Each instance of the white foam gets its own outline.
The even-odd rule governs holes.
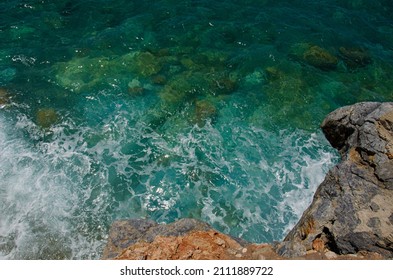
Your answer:
[[[2,251],[3,258],[17,259],[58,258],[75,258],[82,257],[81,244],[78,244],[78,248],[73,248],[73,238],[82,239],[92,245],[91,241],[74,227],[81,220],[86,219],[78,208],[83,206],[84,200],[81,186],[85,182],[81,179],[88,172],[91,159],[83,155],[80,151],[76,151],[78,146],[67,138],[51,143],[38,143],[34,145],[25,141],[19,127],[33,129],[34,125],[22,117],[14,127],[1,116],[0,148],[2,152],[0,158],[1,179],[0,186],[0,210],[2,214],[0,218],[0,237],[6,240],[14,236],[12,243],[7,250]],[[86,254],[91,257],[91,250]]]

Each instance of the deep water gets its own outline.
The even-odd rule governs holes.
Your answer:
[[[103,249],[111,222],[123,218],[148,218],[160,222],[171,222],[184,217],[194,217],[210,223],[220,231],[255,242],[269,242],[282,239],[311,201],[313,193],[328,171],[340,158],[328,144],[318,126],[327,114],[338,107],[362,101],[393,101],[393,4],[386,0],[335,0],[314,1],[302,0],[161,1],[99,0],[91,1],[37,0],[23,1],[9,0],[0,2],[0,259],[98,259]]]

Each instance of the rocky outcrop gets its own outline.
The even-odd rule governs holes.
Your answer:
[[[318,187],[311,205],[305,212],[298,223],[277,248],[278,252],[283,256],[292,257],[302,255],[308,250],[329,250],[339,254],[349,254],[361,251],[380,253],[384,258],[393,258],[393,103],[373,103],[367,102],[341,108],[329,114],[322,124],[322,130],[333,147],[339,150],[343,160],[328,172],[322,184]]]
[[[328,115],[322,124],[322,130],[333,147],[339,151],[343,160],[330,170],[314,195],[313,202],[304,213],[297,225],[293,228],[282,242],[271,244],[255,244],[220,233],[207,224],[193,219],[183,219],[171,224],[165,225],[146,220],[125,220],[113,222],[108,243],[103,255],[103,259],[281,259],[386,259],[393,258],[393,103],[383,103],[367,102],[341,108]]]
[[[273,245],[269,244],[254,244],[219,232],[213,229],[207,224],[195,219],[182,219],[176,222],[165,225],[156,223],[148,220],[132,219],[133,220],[122,220],[114,222],[111,228],[109,236],[109,241],[104,251],[102,259],[133,260],[266,260],[275,260],[286,259],[286,257],[280,256],[275,250]],[[331,251],[319,252],[310,250],[304,255],[295,258],[298,259],[381,259],[380,255],[365,252],[361,254],[340,256]]]
[[[270,244],[252,244],[246,241],[226,235],[215,230],[209,225],[201,221],[194,219],[182,219],[176,222],[168,224],[158,224],[153,221],[138,219],[115,221],[110,229],[109,240],[102,257],[104,259],[122,259],[143,260],[172,259],[170,260],[183,259],[205,260],[218,259],[226,260],[233,259],[281,259]]]
[[[172,223],[167,225],[159,224],[149,220],[137,219],[131,219],[129,220],[119,220],[114,222],[111,227],[107,244],[103,254],[103,259],[108,259],[116,257],[123,251],[129,247],[140,241],[151,242],[158,236],[180,236],[192,231],[204,231],[212,229],[207,223],[192,219],[183,219],[176,223]]]

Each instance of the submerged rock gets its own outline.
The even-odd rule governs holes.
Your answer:
[[[333,147],[339,150],[342,156],[342,162],[329,171],[322,184],[318,187],[311,205],[304,213],[297,225],[292,229],[278,249],[283,256],[299,256],[305,251],[317,248],[321,250],[327,249],[338,254],[351,254],[363,251],[378,253],[386,258],[393,258],[393,113],[393,103],[359,103],[352,106],[343,107],[329,114],[322,124],[322,130]]]
[[[341,57],[348,68],[351,69],[361,68],[366,66],[372,63],[372,59],[370,55],[365,49],[361,48],[352,48],[340,47],[339,49],[340,57]]]
[[[294,57],[297,60],[307,64],[313,66],[322,70],[332,70],[336,69],[339,61],[337,57],[324,48],[314,45],[306,43],[299,43],[292,46],[290,55]]]
[[[4,106],[8,103],[9,98],[8,91],[6,89],[2,88],[0,88],[0,108]]]
[[[218,95],[221,94],[229,94],[234,92],[237,88],[238,87],[236,79],[228,76],[221,76],[223,77],[213,78],[211,82],[211,87],[214,93]]]
[[[303,57],[304,61],[309,64],[317,68],[324,70],[331,70],[336,68],[338,63],[338,59],[328,51],[318,46],[311,46],[309,49],[304,52]]]
[[[134,60],[131,66],[136,73],[143,76],[151,76],[156,74],[161,70],[162,66],[162,65],[159,59],[149,52],[141,52],[136,55]]]
[[[234,238],[219,232],[213,229],[207,224],[195,219],[183,219],[167,225],[159,224],[146,220],[127,220],[117,221],[113,224],[110,232],[109,241],[104,251],[102,259],[111,259],[154,260],[163,259],[167,260],[186,259],[204,260],[221,259],[225,260],[234,259],[280,259],[281,257],[273,250],[272,246],[265,244],[251,244],[243,240]]]
[[[36,116],[36,120],[37,124],[43,128],[48,128],[54,124],[59,120],[59,117],[55,109],[51,108],[43,108],[38,110]]]
[[[217,110],[214,104],[211,102],[207,100],[199,100],[195,102],[195,121],[198,125],[199,127],[203,127],[208,119],[214,120],[217,116]]]
[[[141,82],[137,79],[134,79],[128,83],[128,91],[131,96],[135,96],[142,95],[144,91],[144,88]]]

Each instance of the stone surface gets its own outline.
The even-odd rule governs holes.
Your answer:
[[[178,236],[158,236],[151,242],[141,241],[129,247],[118,255],[115,259],[128,259],[139,260],[143,259],[154,260],[163,259],[178,260],[185,260],[189,259],[200,260],[223,259],[221,260],[240,259],[261,259],[261,255],[273,254],[275,258],[280,258],[268,244],[256,245],[252,245],[256,248],[249,249],[242,246],[240,243],[229,236],[213,230],[207,231],[193,231],[184,235]]]
[[[108,240],[108,243],[103,253],[103,258],[106,259],[114,258],[120,253],[128,247],[138,242],[151,242],[158,236],[166,237],[167,236],[174,236],[174,237],[183,235],[191,231],[199,231],[210,230],[211,228],[208,224],[194,219],[182,219],[177,222],[166,225],[164,224],[158,224],[150,220],[136,219],[132,219],[130,220],[119,220],[114,222],[111,227]]]
[[[339,255],[360,253],[361,251],[378,253],[385,258],[393,258],[393,225],[392,221],[393,205],[393,160],[392,156],[393,132],[393,103],[377,103],[367,102],[341,108],[328,115],[322,124],[322,129],[332,146],[338,149],[342,157],[342,161],[328,172],[322,184],[318,187],[311,205],[304,213],[301,219],[277,248],[279,253],[287,257],[294,257],[303,255],[304,251],[314,249],[320,251],[329,250]]]

